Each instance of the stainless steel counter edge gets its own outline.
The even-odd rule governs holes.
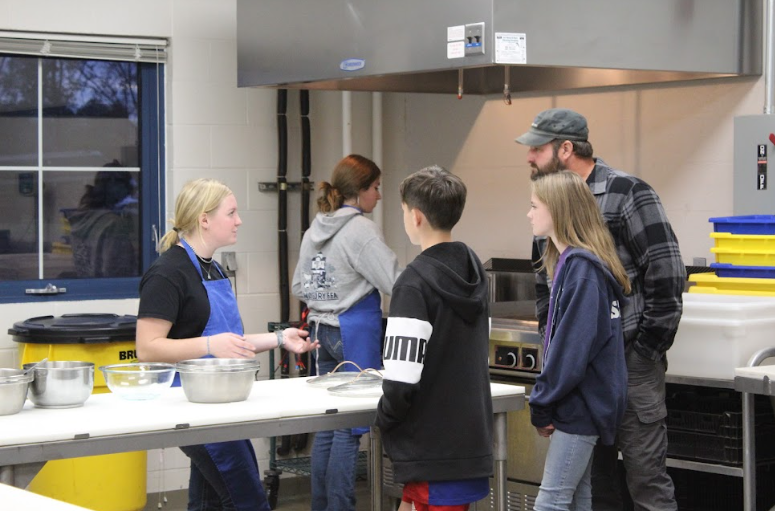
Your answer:
[[[376,414],[376,410],[364,410],[328,414],[304,416],[288,418],[270,419],[178,429],[162,430],[29,444],[10,445],[0,447],[0,466],[15,465],[68,458],[207,443],[249,438],[259,438],[288,435],[325,430],[372,425]],[[525,399],[524,394],[493,397],[493,413],[501,413],[524,408]]]
[[[667,383],[676,384],[688,385],[702,387],[717,388],[734,389],[735,383],[733,379],[722,379],[705,377],[685,376],[666,374],[665,379]]]
[[[775,380],[770,379],[766,374],[761,377],[736,376],[734,380],[734,391],[763,395],[767,395],[771,396],[775,395]]]

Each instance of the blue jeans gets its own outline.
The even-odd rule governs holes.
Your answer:
[[[231,459],[230,468],[226,470],[220,469],[204,445],[181,446],[180,448],[191,461],[188,495],[189,495],[187,511],[271,511],[260,478],[257,464],[253,456],[246,456],[244,451],[238,444],[246,441],[215,443],[222,451],[223,456]]]
[[[312,511],[354,511],[356,502],[355,495],[355,484],[360,435],[353,435],[351,429],[342,429],[333,431],[323,431],[316,433],[311,456]],[[319,324],[312,328],[312,336],[316,335],[321,347],[317,350],[318,375],[323,375],[332,371],[343,359],[343,349],[339,328]]]
[[[555,430],[551,437],[541,484],[534,506],[534,511],[592,511],[591,471],[594,447],[597,441],[598,436],[574,435]]]

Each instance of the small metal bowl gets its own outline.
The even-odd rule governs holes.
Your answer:
[[[100,367],[108,387],[112,392],[127,400],[147,400],[159,397],[164,391],[170,387],[174,379],[175,371],[175,366],[167,363],[128,363],[109,365]]]
[[[24,374],[23,370],[1,368],[0,371],[0,416],[16,414],[22,409],[27,397],[29,384],[35,377],[31,374]]]
[[[82,406],[92,393],[94,382],[94,363],[81,361],[48,361],[37,366],[30,374],[34,374],[34,380],[29,384],[28,397],[38,408],[68,408]],[[28,370],[33,364],[24,364],[23,368]]]
[[[202,358],[182,361],[177,364],[177,369],[180,375],[182,387],[188,400],[195,403],[222,403],[243,401],[247,399],[251,391],[260,367],[259,360],[251,359]]]

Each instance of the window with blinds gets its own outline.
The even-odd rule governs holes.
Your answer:
[[[8,32],[0,32],[0,141],[0,222],[0,303],[45,299],[74,300],[136,297],[140,277],[155,257],[155,238],[163,213],[164,107],[163,76],[166,45],[159,41],[26,34],[22,37],[9,37]]]
[[[162,39],[153,39],[89,36],[80,36],[64,34],[43,34],[37,33],[0,31],[0,53],[52,57],[140,62],[164,64],[166,60],[166,41]]]

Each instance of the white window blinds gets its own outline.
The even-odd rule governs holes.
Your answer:
[[[161,39],[91,36],[79,35],[0,31],[0,53],[32,55],[42,57],[55,57],[123,61],[164,63],[166,59],[167,40]]]

